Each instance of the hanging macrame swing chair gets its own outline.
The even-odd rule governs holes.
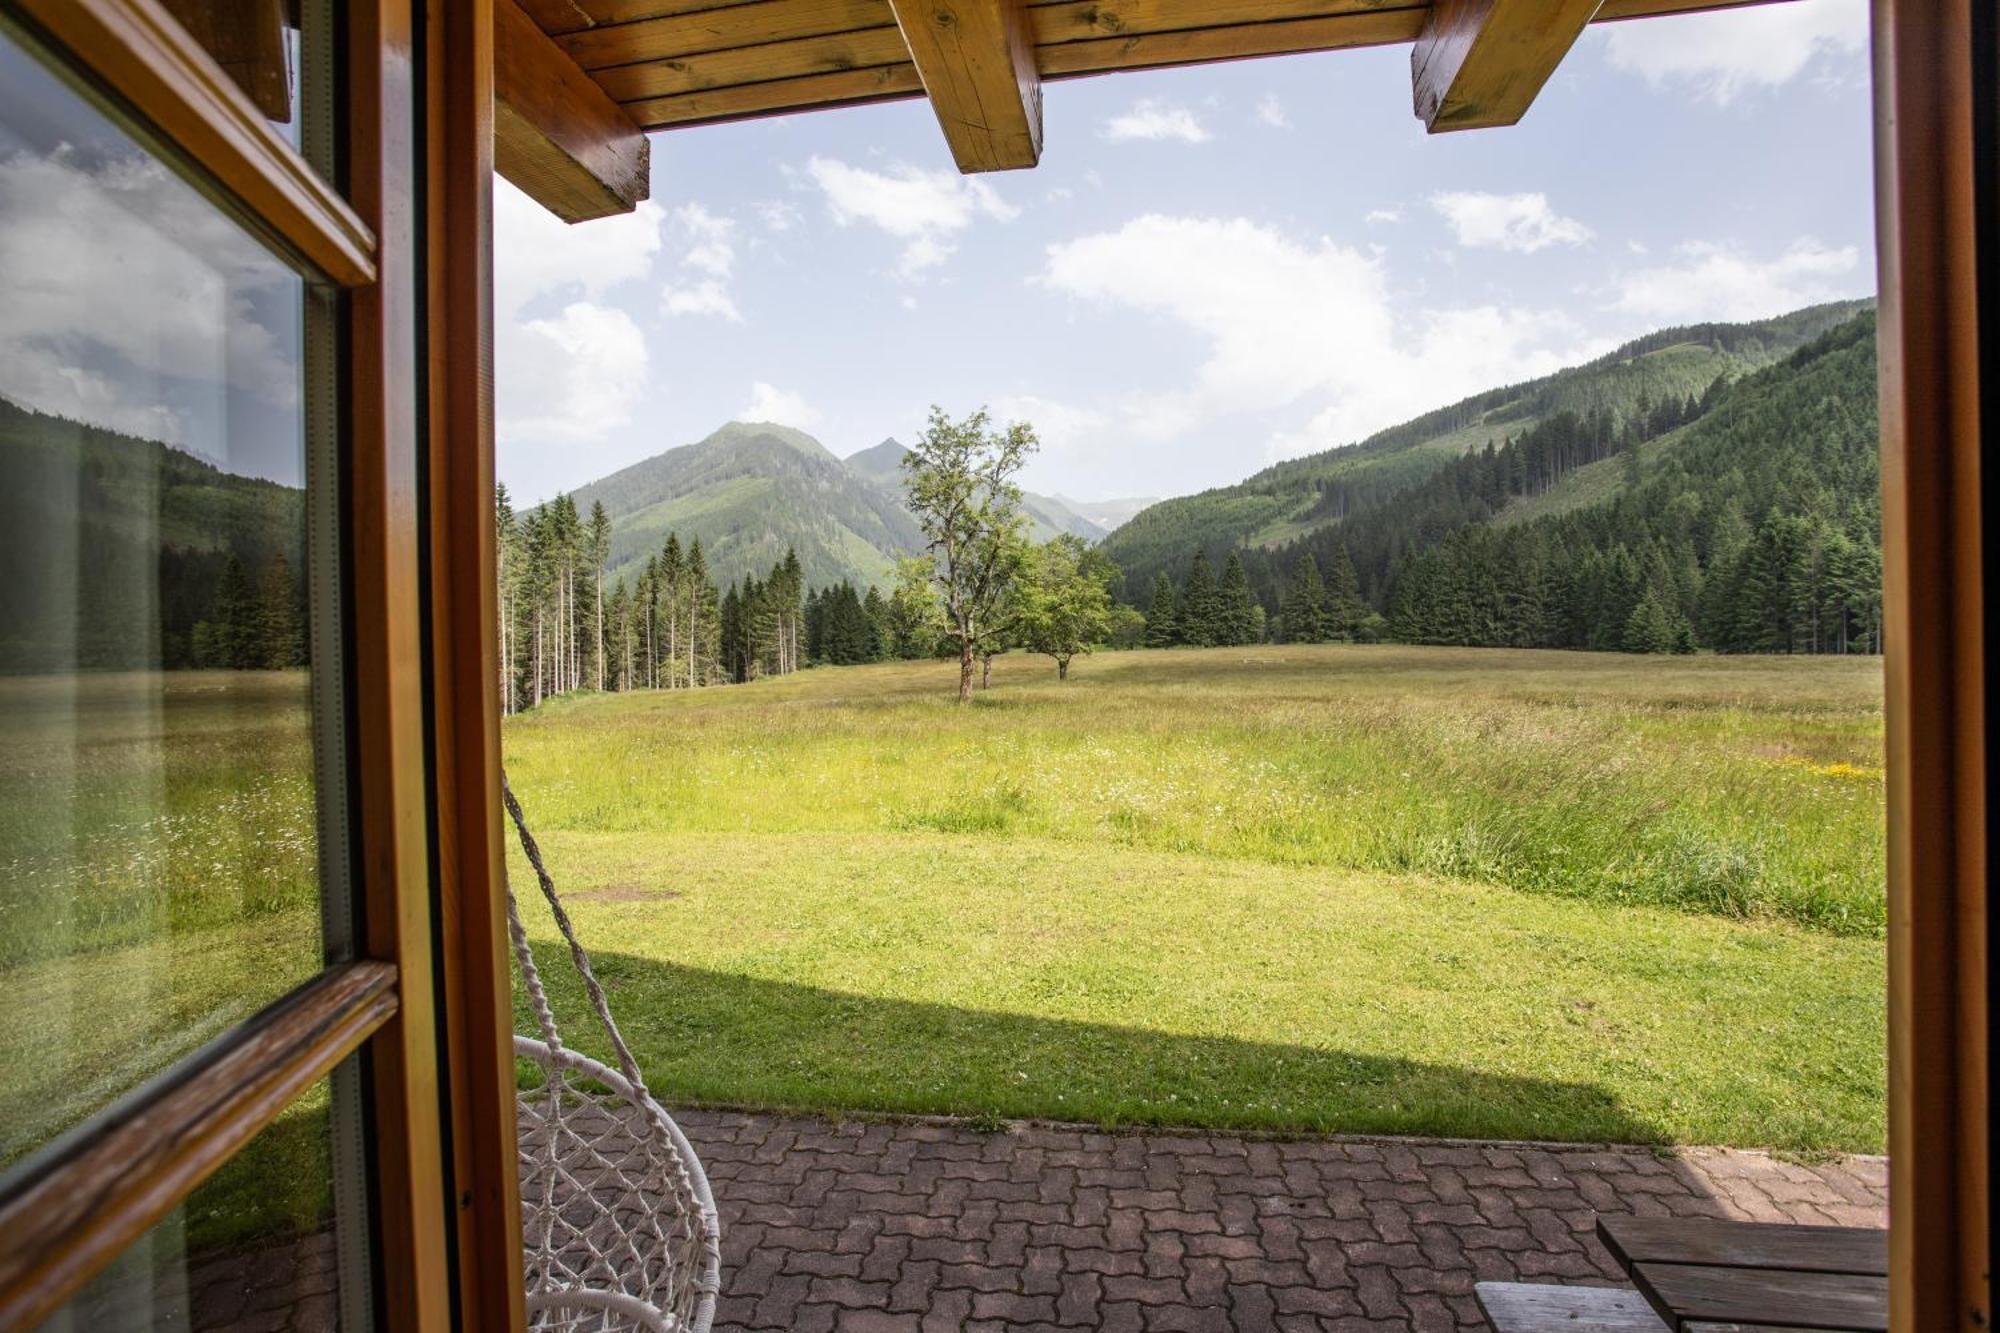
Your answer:
[[[510,886],[507,904],[511,940],[541,1037],[514,1036],[514,1054],[538,1067],[541,1085],[518,1093],[518,1132],[529,1326],[547,1333],[707,1333],[713,1319],[720,1274],[720,1223],[703,1167],[681,1129],[648,1091],[559,897],[520,807],[503,776],[502,799],[619,1065],[615,1070],[563,1046]]]

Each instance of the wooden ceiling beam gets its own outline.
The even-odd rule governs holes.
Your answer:
[[[573,223],[630,211],[649,194],[650,147],[642,128],[539,28],[538,23],[514,0],[494,0],[494,162],[498,172],[565,221]]]
[[[607,13],[624,13],[633,21],[572,32],[556,40],[642,128],[671,129],[922,96],[923,86],[887,0],[563,0],[602,20]],[[1417,41],[1431,10],[1418,0],[1036,0],[1026,8],[1038,68],[1044,82],[1113,72]],[[1594,17],[1599,22],[1779,1],[1775,0],[1603,0]]]
[[[1602,0],[1435,0],[1412,54],[1415,112],[1431,132],[1510,125],[1519,121],[1587,24],[1595,17]]]
[[[914,64],[960,170],[965,173],[1030,168],[1038,163],[1042,141],[1042,94],[1031,23],[1023,0],[890,0]]]

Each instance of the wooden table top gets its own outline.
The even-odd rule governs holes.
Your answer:
[[[1598,1235],[1670,1329],[1682,1333],[1712,1323],[1864,1333],[1887,1333],[1887,1233],[1877,1229],[1776,1225],[1692,1219],[1645,1219],[1599,1218]]]

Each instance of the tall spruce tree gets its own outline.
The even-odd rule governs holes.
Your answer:
[[[1145,646],[1153,648],[1170,647],[1180,641],[1176,613],[1176,594],[1172,579],[1164,570],[1155,575],[1149,607],[1145,616]]]
[[[1240,551],[1232,550],[1226,560],[1222,576],[1216,591],[1215,642],[1222,645],[1243,645],[1257,642],[1261,637],[1263,615],[1251,593]]]
[[[1219,642],[1220,625],[1214,576],[1205,552],[1198,548],[1193,554],[1179,596],[1175,616],[1180,642],[1198,647],[1213,646]]]
[[[1285,641],[1295,643],[1315,643],[1324,641],[1331,636],[1326,604],[1326,591],[1317,562],[1311,552],[1307,552],[1294,564],[1281,606],[1280,629]]]

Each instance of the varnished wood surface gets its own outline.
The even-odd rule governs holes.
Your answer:
[[[924,91],[890,0],[566,0],[592,15],[586,22],[546,30],[637,123],[650,129],[672,128],[912,97]],[[1027,9],[1035,66],[1045,81],[1114,72],[1417,41],[1431,9],[1419,0],[1035,0]],[[1774,0],[1604,0],[1596,18],[1607,21]]]
[[[1613,1257],[1623,1265],[1650,1262],[1878,1275],[1888,1273],[1888,1233],[1883,1229],[1756,1223],[1710,1219],[1614,1217],[1599,1217],[1597,1228],[1599,1237]]]
[[[183,1071],[173,1082],[0,1203],[0,1329],[32,1329],[188,1196],[196,1187],[397,1012],[396,969],[383,963],[363,962],[335,966],[244,1027],[239,1034]]]
[[[1882,1276],[1640,1263],[1630,1269],[1635,1284],[1671,1328],[1680,1329],[1690,1322],[1744,1322],[1776,1327],[1844,1330],[1848,1333],[1885,1333],[1889,1327],[1888,1280]]]
[[[1883,512],[1888,922],[1888,1050],[1892,1316],[1898,1333],[1950,1333],[1992,1321],[1987,997],[1992,975],[1987,948],[1991,822],[1985,647],[1994,611],[1985,573],[1984,467],[1992,466],[1979,365],[1995,334],[1995,294],[1980,295],[1980,245],[1993,245],[2000,221],[1976,189],[1974,123],[2000,113],[1990,78],[1974,85],[1972,10],[1991,0],[1876,0],[1873,23]]]
[[[1023,0],[891,0],[898,25],[956,164],[965,173],[1030,168],[1039,162],[1042,140],[1042,92],[1033,46],[1034,38]]]
[[[284,22],[285,0],[163,0],[167,8],[237,84],[265,118],[283,123],[291,119],[292,72]]]
[[[1435,0],[1412,54],[1413,91],[1416,114],[1432,132],[1509,125],[1519,121],[1598,9],[1601,0],[1542,0],[1528,5],[1516,0]]]
[[[492,199],[495,51],[481,36],[492,33],[490,0],[446,0],[430,7],[427,236],[429,293],[426,350],[430,373],[427,522],[430,528],[430,655],[440,916],[440,994],[444,1007],[452,1113],[452,1195],[458,1202],[458,1273],[462,1328],[503,1333],[525,1327],[523,1255],[516,1135],[511,980],[505,942],[502,841],[499,820],[499,725],[492,358]]]
[[[424,512],[419,481],[420,378],[418,330],[421,219],[418,215],[418,64],[409,5],[400,0],[355,0],[346,7],[350,75],[349,153],[352,200],[379,236],[379,281],[354,293],[350,306],[348,541],[357,846],[366,953],[398,964],[402,1014],[368,1046],[374,1114],[372,1197],[376,1206],[379,1268],[378,1299],[396,1333],[440,1333],[452,1324],[451,1236],[441,1118],[444,1087],[434,969],[419,553]]]
[[[634,103],[628,108],[643,126],[659,128],[734,121],[792,113],[798,110],[906,99],[922,96],[922,86],[914,65],[907,63],[873,69],[846,71],[693,92]]]
[[[647,138],[624,110],[539,28],[515,0],[492,0],[491,39],[485,66],[492,70],[491,160],[506,178],[566,221],[574,222],[629,212],[650,193],[650,148]]]
[[[364,285],[375,278],[374,236],[359,214],[284,140],[231,77],[156,0],[12,0],[16,7],[62,44],[172,144],[241,201],[252,222],[342,286]]]

